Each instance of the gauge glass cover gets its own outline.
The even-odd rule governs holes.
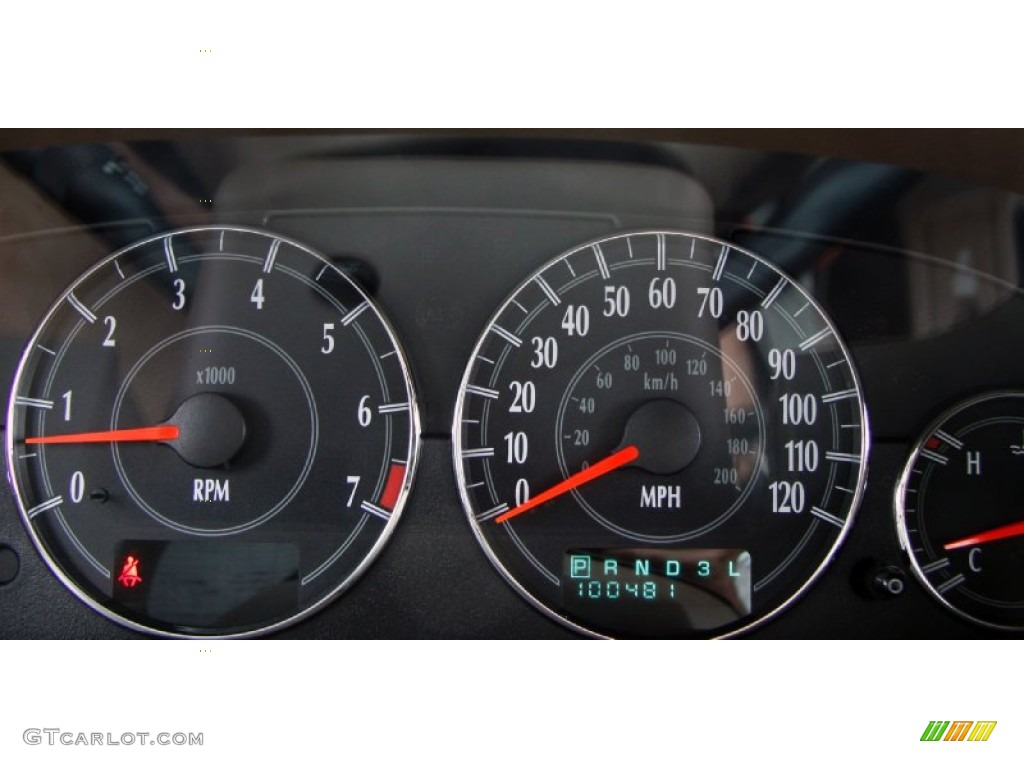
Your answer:
[[[1017,631],[1024,630],[1024,487],[1024,392],[991,392],[955,405],[929,426],[914,447],[898,486],[895,499],[896,525],[901,545],[917,579],[934,599],[957,616],[987,627]]]
[[[643,231],[613,236],[578,246],[537,269],[497,310],[481,336],[465,371],[453,427],[455,468],[462,500],[475,535],[502,576],[531,603],[561,623],[590,635],[620,637],[710,637],[734,634],[760,624],[796,599],[825,568],[851,525],[863,488],[868,440],[865,409],[854,364],[827,315],[803,287],[760,256],[712,237],[675,231]]]
[[[9,402],[6,450],[10,478],[30,536],[53,571],[76,595],[104,615],[131,628],[172,636],[243,636],[278,629],[318,609],[347,588],[369,566],[397,524],[414,475],[419,434],[416,401],[404,355],[386,319],[361,288],[326,258],[285,236],[239,227],[197,227],[150,237],[104,259],[74,282],[48,312],[22,356]]]

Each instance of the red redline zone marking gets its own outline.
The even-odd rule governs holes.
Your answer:
[[[378,505],[383,508],[389,510],[393,510],[403,485],[406,471],[406,467],[402,465],[392,463],[385,486],[381,495],[378,501]]]
[[[940,447],[942,443],[938,438],[933,436],[926,441],[925,447],[930,450],[934,450]]]

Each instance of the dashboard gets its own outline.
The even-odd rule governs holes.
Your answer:
[[[1009,638],[1024,627],[1024,527],[1019,517],[1024,461],[1024,220],[1019,193],[1021,134],[801,134],[560,131],[349,133],[8,134],[0,160],[0,378],[11,398],[4,426],[7,482],[0,491],[0,635],[6,638],[114,638],[266,635],[282,638],[545,638],[610,637],[879,638]],[[160,561],[163,582],[144,569]]]

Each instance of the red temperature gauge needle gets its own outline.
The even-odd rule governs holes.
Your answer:
[[[944,545],[944,550],[952,550],[1023,535],[1024,535],[1024,521],[996,528],[951,542]]]
[[[162,442],[176,440],[180,435],[179,427],[172,425],[161,426],[68,434],[26,438],[25,444],[71,444],[117,442]]]
[[[575,474],[518,506],[495,518],[496,523],[503,523],[539,505],[547,502],[632,462],[638,459],[640,454],[637,446],[631,445],[616,452],[586,469]]]

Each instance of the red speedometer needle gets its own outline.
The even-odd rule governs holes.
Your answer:
[[[25,444],[70,444],[120,442],[163,442],[175,440],[180,436],[180,428],[174,425],[163,425],[161,426],[68,434],[25,438]]]
[[[1021,521],[989,530],[967,537],[950,542],[944,545],[944,550],[952,550],[1018,536],[1024,535],[1024,521]]]
[[[575,474],[525,502],[517,507],[506,512],[496,518],[496,523],[503,523],[539,505],[558,497],[636,460],[640,454],[637,446],[631,445],[616,452],[586,469]]]

